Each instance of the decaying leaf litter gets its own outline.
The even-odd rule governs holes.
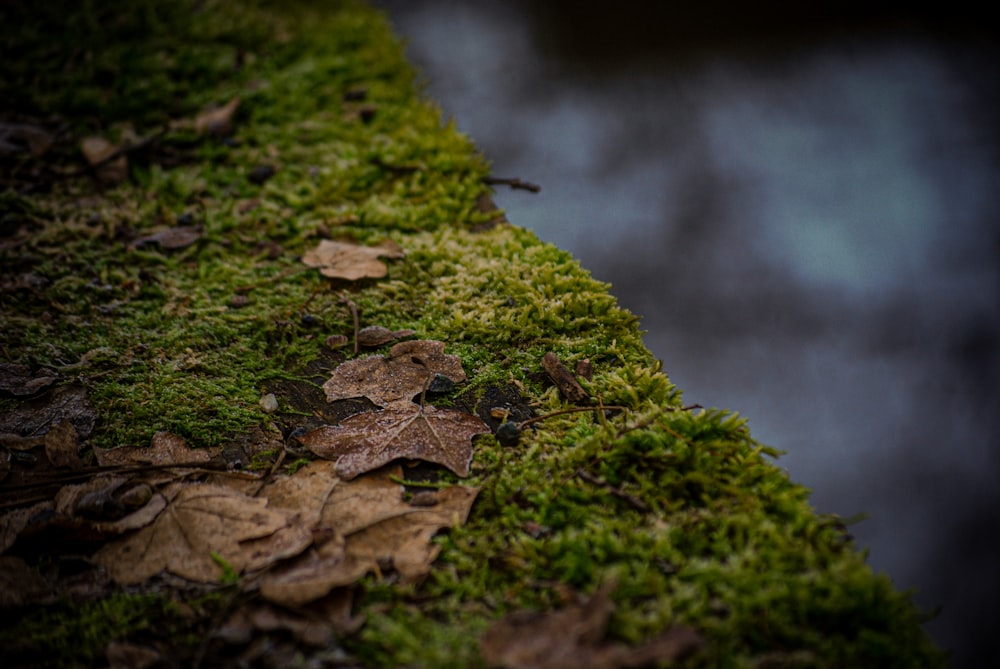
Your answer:
[[[526,184],[492,177],[471,143],[416,96],[411,72],[377,14],[349,3],[333,11],[249,7],[231,15],[223,2],[173,14],[165,2],[159,14],[116,7],[101,18],[91,6],[66,8],[87,18],[18,31],[0,45],[36,54],[24,68],[16,57],[0,59],[0,100],[22,108],[12,116],[0,108],[0,176],[9,184],[0,239],[3,360],[27,368],[0,401],[10,456],[1,486],[10,550],[0,558],[14,613],[5,608],[4,663],[33,665],[43,647],[56,664],[174,662],[183,646],[193,666],[233,660],[249,666],[290,666],[309,645],[308,662],[376,666],[481,666],[498,646],[478,642],[495,621],[533,619],[540,635],[513,625],[525,648],[502,648],[490,663],[549,662],[525,647],[553,647],[565,657],[598,656],[604,666],[630,666],[659,639],[662,660],[681,656],[660,637],[671,629],[698,629],[700,664],[855,666],[911,653],[914,666],[937,666],[911,605],[853,555],[840,523],[812,512],[803,492],[761,456],[774,453],[750,439],[744,420],[722,411],[681,412],[680,396],[642,346],[636,320],[566,254],[503,222],[483,183]],[[456,410],[476,415],[498,435],[472,439],[471,487],[445,466],[402,460],[344,481],[336,471],[347,453],[320,460],[299,440],[317,429],[394,411],[397,402],[411,413]],[[322,384],[366,346],[389,346],[360,325],[400,338],[441,342],[470,375],[458,385],[419,354],[401,396],[423,383],[409,400],[382,389],[329,403]],[[346,283],[299,261],[324,240],[383,250],[388,239],[406,255],[375,254],[389,272]],[[134,585],[116,586],[89,558],[112,547],[147,557],[163,571]],[[373,491],[387,520],[362,527],[327,526],[324,513],[339,514],[338,492],[362,500]],[[154,15],[187,37],[165,45],[143,20]],[[608,599],[578,595],[596,590],[617,602],[604,630],[586,610],[609,611]],[[187,529],[229,527],[201,503],[211,499],[232,518],[231,533]],[[177,543],[209,552],[210,563],[162,548]],[[566,636],[547,623],[548,613],[589,632]],[[81,140],[103,138],[96,161],[88,164]],[[173,570],[218,574],[210,584],[175,576]],[[287,502],[305,492],[315,501],[292,513]],[[119,446],[121,461],[93,463]],[[393,455],[392,426],[378,443]],[[25,12],[34,5],[6,4],[0,12]],[[81,88],[72,78],[82,71],[94,80]],[[35,25],[30,12],[7,24]],[[550,351],[563,362],[539,369]],[[86,32],[58,40],[67,26]],[[263,597],[293,592],[282,604]],[[565,376],[573,368],[582,393]],[[31,36],[48,41],[32,51]]]
[[[377,410],[355,414],[338,425],[318,427],[297,439],[321,459],[288,474],[277,476],[248,474],[211,466],[222,449],[192,449],[177,435],[157,433],[148,447],[93,451],[98,464],[85,468],[78,454],[77,432],[70,421],[59,422],[41,437],[8,436],[3,445],[21,452],[38,446],[54,470],[71,470],[90,477],[85,483],[63,485],[53,499],[0,515],[1,549],[6,550],[42,526],[106,542],[90,558],[117,584],[130,585],[146,582],[164,573],[201,583],[217,582],[227,574],[242,577],[241,588],[258,592],[265,601],[281,606],[301,608],[328,597],[333,589],[349,587],[367,574],[398,573],[403,580],[417,581],[426,576],[439,549],[430,542],[436,533],[466,521],[479,488],[452,485],[419,494],[418,501],[408,500],[397,459],[422,460],[446,466],[459,476],[468,476],[473,437],[491,431],[476,415],[425,404],[426,393],[439,375],[447,379],[449,390],[467,379],[459,358],[444,353],[444,342],[424,340],[396,343],[387,353],[341,363],[324,386],[328,402],[363,396],[375,403]],[[4,365],[0,388],[13,396],[38,395],[56,383],[59,377],[31,373],[25,366]],[[340,244],[336,279],[370,278],[374,255],[342,250],[356,245]],[[16,602],[38,595],[39,579],[23,579],[6,596]],[[366,344],[413,334],[370,326]],[[315,626],[305,626],[305,633],[315,636]],[[247,620],[259,620],[261,609]]]

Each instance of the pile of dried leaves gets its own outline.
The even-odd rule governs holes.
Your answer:
[[[386,355],[362,357],[340,364],[324,387],[329,401],[366,396],[377,407],[299,436],[301,443],[319,458],[289,473],[269,472],[258,474],[228,469],[220,449],[193,449],[175,434],[157,433],[148,446],[93,451],[93,465],[84,463],[85,440],[96,419],[81,388],[60,385],[57,374],[16,365],[0,365],[0,394],[23,401],[16,410],[0,415],[0,503],[5,511],[0,518],[0,605],[8,607],[55,600],[69,588],[68,580],[36,570],[31,560],[52,546],[73,546],[94,568],[88,587],[93,593],[169,578],[204,584],[236,584],[254,603],[240,608],[214,633],[233,642],[248,642],[254,630],[284,629],[309,644],[328,645],[333,632],[350,633],[364,622],[351,616],[351,586],[370,572],[414,583],[426,576],[440,548],[430,541],[436,532],[465,522],[479,489],[457,485],[408,493],[399,460],[419,460],[439,464],[462,476],[468,475],[473,437],[490,430],[478,417],[452,409],[439,409],[424,402],[429,387],[442,381],[453,385],[467,380],[459,360],[436,341],[404,341],[393,346]]]

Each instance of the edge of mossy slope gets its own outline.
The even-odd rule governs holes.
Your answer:
[[[565,407],[556,390],[541,380],[538,362],[550,350],[570,365],[588,357],[596,370],[586,389],[605,404],[629,406],[628,413],[602,422],[593,414],[566,414],[543,421],[514,448],[503,449],[492,436],[478,441],[471,483],[485,486],[467,524],[438,538],[443,550],[430,577],[418,587],[367,581],[360,609],[370,613],[366,627],[344,645],[368,666],[481,666],[475,638],[494,620],[515,609],[558,607],[562,583],[587,593],[609,578],[617,582],[611,635],[634,644],[678,622],[694,626],[709,642],[691,666],[933,667],[944,661],[920,626],[925,618],[885,575],[874,575],[836,517],[815,514],[806,489],[791,482],[735,412],[681,410],[681,396],[642,343],[638,322],[570,256],[483,208],[489,164],[421,92],[384,15],[362,4],[174,2],[153,0],[135,3],[4,3],[3,59],[0,95],[9,118],[45,119],[69,139],[52,150],[70,166],[79,165],[75,142],[85,134],[150,136],[170,122],[240,96],[233,141],[206,140],[179,128],[161,136],[161,152],[144,164],[136,154],[128,182],[103,191],[89,176],[54,180],[35,192],[0,194],[4,218],[3,279],[29,273],[45,282],[45,290],[2,293],[2,360],[49,367],[87,388],[99,418],[90,444],[95,448],[147,443],[155,431],[168,430],[199,446],[218,445],[269,421],[257,402],[269,380],[292,377],[318,355],[327,334],[352,330],[343,297],[356,303],[364,323],[412,329],[460,356],[469,377],[465,399],[499,386],[517,387],[542,413]],[[369,244],[392,238],[407,256],[391,263],[388,278],[348,286],[300,269],[300,253],[331,234]],[[190,220],[204,227],[198,243],[175,253],[131,243],[142,235]],[[119,618],[88,633],[99,641],[129,635]],[[264,186],[248,181],[249,171],[262,163],[278,168]],[[603,489],[574,475],[582,469],[608,483]],[[76,615],[101,619],[87,604]],[[364,103],[349,99],[363,88]]]

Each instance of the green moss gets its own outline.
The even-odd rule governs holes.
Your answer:
[[[92,659],[103,657],[105,648],[109,642],[145,632],[178,616],[176,605],[160,597],[149,595],[112,594],[108,597],[92,602],[77,604],[66,602],[47,608],[38,608],[15,620],[5,620],[0,634],[6,666],[59,667],[92,667]]]
[[[711,641],[694,666],[942,666],[909,596],[871,572],[837,518],[814,514],[804,490],[773,463],[778,452],[754,441],[743,418],[729,411],[684,411],[680,393],[643,345],[637,320],[568,254],[509,224],[486,225],[499,214],[481,208],[489,164],[414,86],[414,74],[381,14],[359,3],[196,3],[147,0],[138,3],[2,5],[4,25],[24,26],[0,40],[0,94],[7,116],[68,119],[68,131],[39,165],[22,156],[0,164],[11,185],[0,198],[8,243],[1,244],[0,347],[4,360],[48,367],[85,386],[100,418],[90,442],[97,448],[146,443],[159,429],[176,433],[197,447],[226,444],[269,421],[257,401],[270,381],[300,377],[307,364],[323,357],[325,337],[354,328],[345,300],[356,304],[363,324],[415,330],[420,337],[442,340],[462,360],[470,382],[439,403],[469,403],[501,386],[519,388],[540,413],[566,406],[540,373],[540,358],[551,350],[569,365],[587,357],[595,367],[586,389],[603,403],[629,408],[607,417],[590,412],[557,415],[526,427],[519,446],[503,448],[491,435],[478,440],[470,483],[484,486],[467,524],[438,538],[443,552],[425,584],[406,587],[369,580],[359,607],[370,614],[364,631],[343,643],[369,666],[481,666],[475,639],[495,618],[520,607],[550,608],[560,603],[558,583],[589,591],[608,578],[617,580],[614,636],[636,643],[679,621],[693,625]],[[76,142],[84,132],[118,136],[128,127],[146,135],[239,95],[233,141],[197,137],[190,129],[168,128],[149,155],[134,155],[129,181],[105,190],[88,177],[30,180],[31,170],[79,168]],[[52,627],[95,631],[63,634],[81,665],[98,655],[107,639],[131,637],[159,614],[152,599],[121,618],[125,600],[115,597],[78,607],[32,610]],[[299,263],[301,253],[329,235],[372,244],[391,237],[407,251],[384,279],[351,284],[329,280]],[[179,224],[203,226],[200,240],[174,252],[141,242],[143,236]],[[248,180],[251,169],[266,163],[277,171],[263,186]],[[267,453],[259,453],[251,466],[268,468]]]

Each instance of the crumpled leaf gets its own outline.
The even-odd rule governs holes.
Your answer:
[[[123,476],[105,475],[96,477],[82,484],[66,485],[56,493],[54,511],[61,516],[87,522],[94,530],[106,534],[117,534],[144,527],[152,522],[166,506],[167,502],[163,495],[154,491],[150,485],[139,479]]]
[[[0,516],[0,553],[4,552],[13,546],[23,531],[34,523],[50,515],[54,508],[54,502],[50,500],[37,503],[29,507],[16,508]]]
[[[0,432],[4,432],[25,435],[41,435],[48,431],[50,427],[64,421],[72,422],[80,438],[86,438],[91,434],[97,416],[89,402],[86,391],[82,386],[65,385],[54,388],[39,397],[22,402],[13,410],[0,414]]]
[[[77,431],[70,421],[61,421],[50,429],[45,435],[43,440],[46,456],[51,464],[55,467],[63,467],[71,469],[78,469],[84,465],[78,454],[79,447]]]
[[[261,595],[271,602],[287,606],[298,606],[325,596],[336,587],[351,584],[367,573],[393,568],[406,580],[416,580],[426,575],[441,548],[429,540],[441,529],[465,522],[479,488],[455,486],[438,492],[438,503],[432,507],[415,507],[403,500],[403,486],[391,479],[401,474],[398,466],[349,481],[339,481],[333,471],[333,462],[317,461],[308,465],[290,479],[304,472],[313,482],[300,490],[313,490],[304,495],[306,507],[324,496],[314,535],[322,537],[314,546],[292,560],[274,567],[260,578]]]
[[[217,555],[238,573],[262,568],[274,562],[300,553],[313,541],[309,529],[294,521],[286,510],[268,508],[268,499],[251,497],[224,486],[212,484],[173,484],[162,491],[170,503],[152,524],[122,539],[104,546],[92,557],[96,563],[104,566],[115,581],[122,584],[138,583],[166,570],[190,580],[208,582],[217,580],[223,571],[212,555]]]
[[[96,168],[96,175],[99,181],[108,186],[116,185],[124,181],[128,175],[128,160],[124,154],[111,158],[120,149],[103,137],[91,136],[81,140],[80,147],[83,154],[89,165]]]
[[[415,331],[411,329],[404,329],[396,331],[380,326],[368,326],[359,330],[357,336],[358,345],[362,347],[377,347],[394,340],[413,335]]]
[[[125,446],[112,449],[93,449],[99,465],[103,466],[136,465],[152,465],[156,466],[204,464],[210,462],[222,449],[191,448],[182,437],[163,431],[154,434],[148,447]]]
[[[330,378],[322,385],[329,402],[359,397],[366,397],[379,406],[386,407],[397,402],[410,400],[422,391],[435,374],[441,374],[456,383],[464,382],[467,378],[458,357],[444,353],[445,343],[433,340],[414,340],[401,342],[391,347],[387,356],[372,356],[344,362],[337,367]]]
[[[461,477],[468,476],[472,455],[471,437],[491,431],[478,416],[450,409],[440,409],[427,405],[420,407],[410,403],[394,405],[381,411],[356,414],[333,426],[324,426],[308,432],[299,439],[309,450],[320,457],[336,461],[336,472],[342,479],[351,479],[365,472],[371,471],[400,458],[417,459],[443,465]]]
[[[52,373],[41,370],[33,373],[28,366],[9,363],[0,363],[0,395],[7,395],[20,398],[35,396],[54,384],[59,378]]]
[[[131,248],[135,248],[155,243],[165,250],[177,250],[185,248],[197,242],[202,236],[204,229],[200,226],[175,226],[152,234],[141,237],[132,242]]]
[[[367,247],[345,242],[322,240],[319,245],[303,254],[302,262],[308,266],[318,268],[324,276],[349,280],[356,280],[364,278],[380,278],[386,276],[388,268],[378,257],[401,258],[405,255],[403,249],[395,242],[387,241],[378,246]]]
[[[234,115],[241,102],[241,97],[235,97],[222,106],[209,108],[198,114],[194,120],[194,130],[200,134],[210,134],[222,138],[232,131]]]
[[[702,638],[694,629],[681,625],[673,626],[660,635],[634,647],[605,640],[607,626],[615,605],[609,596],[614,587],[614,583],[605,583],[587,600],[550,613],[519,611],[494,624],[480,639],[480,649],[488,666],[510,669],[618,669],[676,662],[692,654],[705,644]]]

